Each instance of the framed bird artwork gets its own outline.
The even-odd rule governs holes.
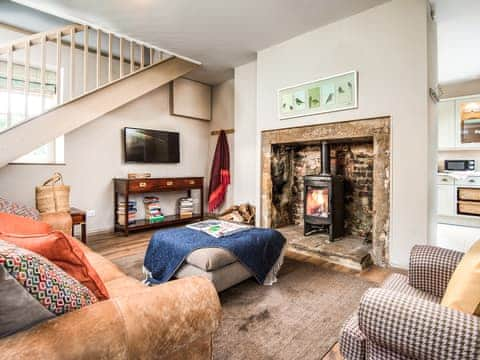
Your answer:
[[[358,107],[358,71],[351,71],[283,88],[278,90],[278,115],[280,119],[286,119],[337,111],[353,109]]]

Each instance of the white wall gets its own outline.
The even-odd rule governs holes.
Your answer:
[[[428,198],[429,220],[428,237],[427,242],[433,246],[437,237],[437,232],[438,228],[437,223],[438,218],[437,209],[437,200],[438,196],[436,182],[437,184],[438,139],[438,104],[432,100],[429,96],[427,100],[428,118],[427,126],[428,146],[427,152],[428,170],[427,174],[428,188]],[[429,16],[427,16],[427,47],[428,69],[428,87],[432,89],[438,89],[438,66],[437,29],[436,22]],[[430,7],[427,8],[430,12]]]
[[[113,187],[112,178],[117,177],[126,177],[129,172],[151,172],[153,177],[205,176],[205,189],[207,195],[210,169],[217,138],[210,135],[210,130],[234,128],[234,83],[233,78],[214,87],[212,93],[212,121],[204,121],[170,115],[168,85],[158,89],[70,133],[65,136],[65,165],[9,165],[0,169],[0,196],[24,203],[31,206],[35,205],[35,187],[51,176],[56,170],[64,175],[65,183],[71,186],[71,204],[82,209],[96,211],[96,216],[88,219],[88,232],[110,231],[113,227]],[[121,134],[123,127],[134,127],[175,131],[180,132],[181,160],[180,164],[124,164],[123,159],[123,151]],[[69,47],[62,45],[62,65],[64,73],[62,93],[64,99],[69,100]],[[76,49],[75,54],[76,70],[74,92],[79,95],[83,87],[83,51]],[[185,193],[165,193],[161,195],[163,209],[165,213],[175,213],[175,200]],[[88,59],[88,89],[94,89],[96,80],[96,54],[90,53]],[[47,47],[47,68],[54,70],[56,65],[56,49],[50,42]],[[0,29],[0,38],[6,42],[17,39],[24,35]],[[101,67],[101,83],[107,82],[108,74],[108,59],[102,56]],[[31,52],[31,65],[39,66],[40,50],[36,45]],[[234,135],[228,135],[231,155],[231,168],[234,180]],[[233,204],[233,191],[230,185],[223,209]],[[113,80],[119,77],[119,61],[113,60]],[[143,217],[141,197],[137,197],[139,211],[138,218]],[[15,61],[23,61],[24,51],[17,51]],[[129,73],[129,64],[125,64],[125,72]]]
[[[433,162],[429,158],[428,111],[427,0],[394,0],[361,13],[315,30],[259,52],[257,58],[257,147],[261,140],[261,131],[265,130],[367,118],[388,115],[392,117],[392,164],[390,264],[405,267],[408,263],[409,251],[414,244],[428,243],[430,212],[429,183]],[[349,70],[357,70],[359,74],[359,105],[357,109],[279,121],[277,114],[277,89]],[[260,178],[260,154],[257,150],[255,180]],[[260,186],[256,185],[255,199],[260,203]],[[236,139],[240,144],[244,139]]]
[[[96,210],[96,216],[88,219],[88,227],[90,232],[110,230],[113,226],[113,177],[126,177],[129,172],[151,172],[152,176],[161,177],[192,176],[207,176],[208,160],[207,154],[209,147],[209,122],[173,116],[169,115],[169,86],[164,86],[70,133],[65,136],[65,166],[23,165],[9,165],[0,169],[0,196],[25,203],[34,206],[34,188],[48,178],[55,171],[61,172],[64,176],[65,183],[71,186],[71,204],[79,208]],[[180,164],[127,164],[123,162],[122,129],[127,126],[180,132],[181,160]],[[173,213],[175,200],[182,195],[178,193],[162,194],[162,205],[166,213]]]
[[[234,128],[234,80],[231,79],[215,86],[212,91],[212,119],[210,122],[210,130],[230,129]],[[220,213],[229,207],[234,204],[233,193],[233,183],[237,174],[235,170],[235,158],[236,144],[234,138],[234,134],[227,134],[227,140],[229,144],[230,156],[230,168],[232,181],[230,186],[228,186],[224,204],[218,208],[215,212]],[[208,174],[207,185],[210,178],[210,172],[214,153],[218,138],[218,135],[209,135],[209,151]]]
[[[233,179],[233,196],[235,204],[248,203],[256,205],[255,191],[257,184],[255,173],[256,160],[258,153],[256,138],[256,99],[257,95],[256,90],[257,65],[255,61],[235,68],[235,87],[234,91],[235,111],[235,131],[234,135],[235,143],[235,176]]]

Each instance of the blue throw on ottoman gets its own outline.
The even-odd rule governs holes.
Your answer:
[[[160,231],[156,232],[152,237],[145,256],[144,265],[148,275],[146,282],[150,284],[162,283],[170,280],[182,265],[189,254],[196,250],[204,248],[221,248],[226,250],[237,257],[239,262],[248,268],[258,282],[262,285],[266,277],[279,258],[286,241],[284,237],[277,231],[270,229],[252,228],[227,236],[216,238],[200,231],[184,227]]]

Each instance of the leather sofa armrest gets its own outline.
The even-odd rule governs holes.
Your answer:
[[[217,293],[209,280],[193,277],[174,281],[158,286],[141,288],[137,291],[104,301],[42,323],[32,328],[0,340],[0,354],[7,359],[84,359],[161,359],[189,344],[213,334],[220,322],[221,308]]]
[[[133,355],[160,354],[168,354],[177,350],[184,345],[213,334],[219,325],[221,317],[221,307],[218,295],[213,285],[209,280],[199,277],[192,277],[173,281],[114,299],[124,321],[129,345],[129,353]]]
[[[55,230],[59,230],[68,235],[72,235],[72,219],[70,213],[66,212],[57,212],[53,213],[40,213],[40,221],[44,222],[48,224]]]
[[[365,336],[368,342],[375,344],[398,354],[403,358],[423,360],[448,360],[452,359],[475,360],[480,359],[480,317],[468,314],[442,306],[439,304],[391,290],[383,289],[369,289],[362,297],[358,313],[360,330]]]

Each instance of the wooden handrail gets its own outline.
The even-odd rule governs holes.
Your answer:
[[[57,38],[59,33],[63,36],[69,35],[72,29],[77,32],[82,30],[82,26],[73,24],[75,25],[69,25],[54,30],[38,33],[31,35],[26,36],[5,44],[0,45],[0,55],[7,53],[9,48],[11,48],[15,51],[20,49],[24,49],[27,41],[30,41],[30,45],[37,45],[41,44],[42,38],[46,38],[47,41],[55,41]]]

